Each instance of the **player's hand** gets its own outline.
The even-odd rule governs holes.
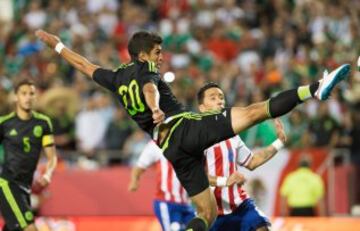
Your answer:
[[[285,144],[287,140],[287,138],[282,122],[281,123],[280,119],[274,119],[274,121],[277,137]]]
[[[137,190],[139,186],[138,181],[134,180],[132,180],[129,185],[128,187],[128,191],[134,192],[137,191]]]
[[[152,111],[152,117],[155,124],[158,124],[164,121],[165,117],[165,115],[163,111],[161,109],[157,108],[153,110]]]
[[[43,42],[51,48],[54,49],[58,42],[59,44],[60,40],[57,36],[56,36],[45,31],[41,30],[37,30],[35,33],[36,36]]]
[[[226,185],[229,186],[231,186],[235,184],[239,185],[243,185],[246,181],[246,179],[243,174],[242,174],[238,172],[235,172],[233,173],[228,177]]]
[[[44,188],[48,186],[51,180],[50,178],[44,175],[42,176],[38,179],[38,182],[42,188],[43,186]]]

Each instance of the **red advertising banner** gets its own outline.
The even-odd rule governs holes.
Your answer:
[[[96,216],[100,215],[105,216],[110,216],[129,215],[133,216],[140,215],[153,215],[152,208],[152,200],[155,194],[155,185],[156,181],[155,172],[150,168],[143,176],[140,182],[140,187],[137,192],[128,192],[128,185],[131,170],[127,167],[117,167],[115,168],[110,168],[93,171],[77,170],[68,170],[61,172],[56,172],[48,190],[49,194],[41,207],[40,214],[46,216]]]

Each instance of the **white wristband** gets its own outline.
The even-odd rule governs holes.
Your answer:
[[[64,47],[65,49],[65,46],[62,42],[58,42],[55,47],[55,50],[59,55]]]
[[[219,187],[225,187],[227,184],[227,177],[217,177],[216,182],[216,186]]]
[[[279,139],[278,139],[274,141],[271,145],[278,151],[284,147],[284,143]]]

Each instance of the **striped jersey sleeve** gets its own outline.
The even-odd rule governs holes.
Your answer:
[[[251,151],[245,144],[239,136],[237,136],[233,138],[233,141],[235,144],[237,155],[237,163],[238,165],[246,167],[250,162],[253,157],[253,153]]]
[[[146,169],[150,167],[152,165],[159,161],[162,155],[162,152],[160,148],[151,140],[152,141],[149,141],[140,155],[140,156],[136,164],[136,166],[141,168]]]

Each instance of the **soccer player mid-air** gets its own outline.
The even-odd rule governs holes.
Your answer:
[[[132,168],[132,172],[129,187],[129,191],[136,191],[139,186],[140,178],[145,171],[150,167],[154,165],[156,166],[156,198],[154,199],[153,206],[155,214],[161,225],[163,231],[182,231],[185,229],[186,225],[195,215],[194,209],[191,205],[187,193],[178,180],[171,164],[164,156],[161,149],[152,141],[149,141],[140,155],[136,165]]]
[[[65,46],[58,37],[42,30],[37,30],[36,34],[39,39],[57,52],[74,67],[105,88],[113,92],[135,122],[156,141],[166,157],[172,164],[179,180],[186,190],[197,210],[197,216],[189,222],[187,230],[196,231],[208,230],[217,215],[216,201],[209,187],[209,182],[203,164],[203,151],[214,144],[232,137],[242,131],[264,120],[281,116],[289,112],[299,104],[310,98],[316,98],[320,100],[326,100],[337,83],[347,77],[350,72],[350,64],[344,64],[330,73],[325,73],[322,79],[309,85],[300,87],[282,92],[266,101],[253,104],[246,107],[234,107],[215,112],[200,114],[185,111],[181,104],[177,101],[170,88],[161,78],[158,69],[163,61],[161,45],[162,39],[159,35],[144,31],[135,33],[129,41],[128,50],[132,59],[130,63],[122,65],[115,71],[106,69],[94,64]]]
[[[215,187],[214,192],[218,209],[218,215],[210,231],[220,231],[224,230],[229,231],[269,231],[270,220],[255,206],[254,202],[241,187],[244,182],[244,178],[239,172],[239,166],[252,170],[263,164],[272,158],[283,146],[286,141],[286,136],[282,125],[279,119],[275,119],[275,126],[278,139],[274,141],[271,145],[253,152],[247,147],[238,135],[216,144],[210,147],[205,150],[206,163],[206,167],[209,177],[210,185]],[[225,97],[223,92],[219,86],[215,83],[207,83],[197,93],[199,111],[204,113],[225,108]]]
[[[47,164],[45,172],[39,179],[37,183],[44,188],[50,183],[53,171],[57,163],[57,159],[54,141],[51,121],[48,117],[32,110],[34,101],[36,94],[36,90],[34,82],[28,79],[22,79],[14,87],[16,103],[15,111],[7,115],[0,117],[0,142],[3,144],[5,156],[3,167],[0,177],[0,209],[5,221],[4,231],[16,230],[33,231],[37,230],[34,224],[34,217],[31,209],[30,200],[30,189],[33,181],[33,177],[42,149],[47,157]]]

